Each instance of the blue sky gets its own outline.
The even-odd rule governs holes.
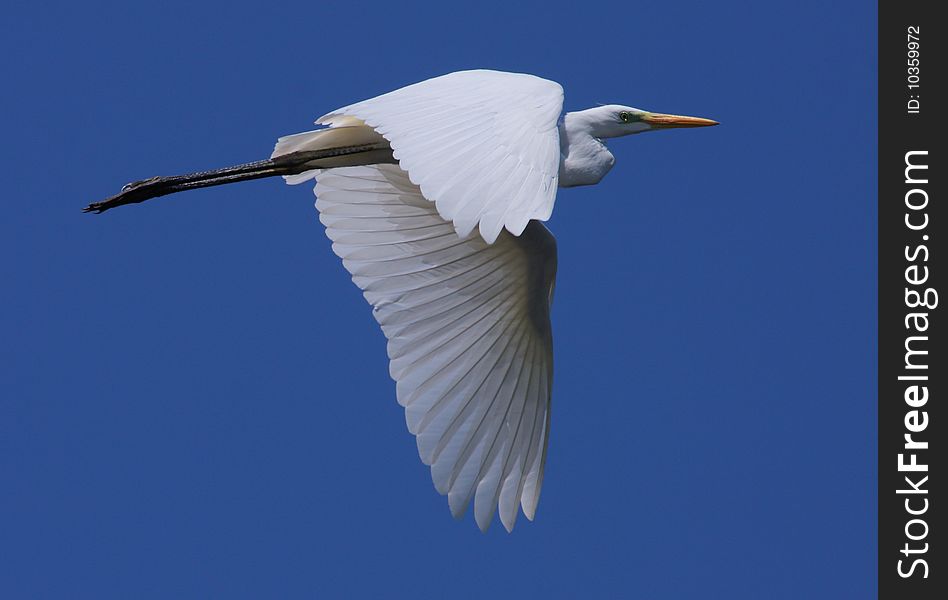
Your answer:
[[[0,382],[0,594],[7,598],[328,597],[416,597],[867,598],[875,593],[876,22],[874,2],[469,3],[308,3],[16,3],[2,20],[5,216],[0,225]],[[562,191],[549,226],[559,241],[559,271],[553,317],[556,359],[551,446],[537,520],[506,534],[498,522],[483,536],[470,515],[456,523],[418,458],[387,372],[383,338],[316,221],[311,191],[270,180],[195,192],[91,217],[78,210],[132,180],[245,162],[267,156],[277,136],[307,129],[315,117],[335,107],[453,70],[482,67],[534,73],[563,83],[568,111],[611,102],[720,120],[720,128],[651,133],[611,142],[618,164],[600,186]]]

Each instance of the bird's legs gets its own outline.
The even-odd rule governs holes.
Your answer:
[[[268,177],[299,174],[309,170],[333,166],[333,159],[359,154],[365,154],[366,163],[394,162],[391,158],[391,148],[374,143],[295,152],[264,160],[213,170],[173,176],[160,176],[126,184],[119,193],[101,201],[92,203],[84,208],[83,212],[100,213],[119,206],[135,203],[182,191]]]

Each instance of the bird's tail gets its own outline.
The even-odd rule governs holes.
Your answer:
[[[279,138],[271,155],[271,159],[298,153],[313,153],[329,152],[338,148],[365,148],[362,152],[341,154],[334,156],[327,156],[313,161],[306,166],[312,167],[301,173],[283,176],[288,184],[298,184],[313,178],[318,169],[398,162],[393,158],[390,143],[373,129],[357,119],[349,117],[335,121],[333,126],[286,136]]]

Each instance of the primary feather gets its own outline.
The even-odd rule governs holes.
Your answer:
[[[404,170],[392,164],[329,169],[316,172],[316,205],[334,250],[363,292],[388,341],[391,376],[396,380],[397,400],[405,409],[408,428],[415,436],[423,463],[430,465],[436,490],[447,495],[452,513],[459,518],[474,498],[476,521],[482,530],[488,527],[498,506],[504,527],[512,530],[519,504],[529,519],[533,519],[541,487],[548,432],[552,370],[552,341],[549,312],[556,267],[555,242],[544,226],[534,220],[519,238],[503,231],[491,245],[476,235],[461,239]]]

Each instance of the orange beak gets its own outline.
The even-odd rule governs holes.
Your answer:
[[[703,127],[718,125],[719,123],[713,120],[695,117],[655,113],[649,113],[640,120],[649,124],[653,129],[668,128]]]

